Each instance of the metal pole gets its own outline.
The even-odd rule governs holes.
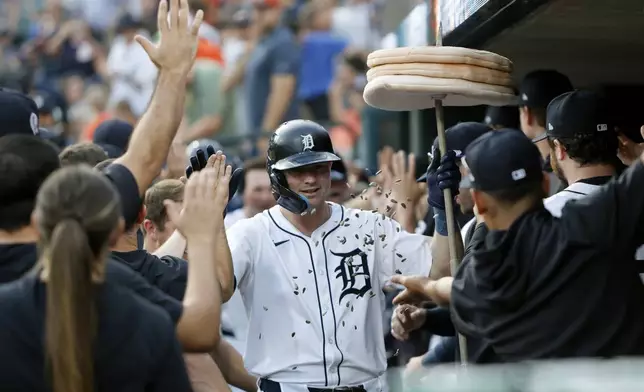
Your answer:
[[[453,196],[450,189],[445,189],[444,193],[446,218],[447,222],[451,275],[454,276],[464,254],[463,241],[456,223],[454,211]],[[444,120],[443,102],[442,101],[446,96],[442,95],[433,97],[434,101],[437,129],[437,134],[441,156],[445,156],[447,150]],[[467,363],[467,350],[466,339],[462,334],[458,334],[459,347],[461,364],[463,365]],[[442,46],[442,24],[439,25],[435,42],[435,46]]]

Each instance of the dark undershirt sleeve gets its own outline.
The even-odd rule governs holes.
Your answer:
[[[636,249],[644,242],[644,196],[644,164],[639,160],[623,172],[621,176],[610,181],[596,192],[586,197],[568,202],[562,211],[561,219],[568,235],[575,241],[591,243],[604,249],[629,249],[626,253],[635,253]]]
[[[455,331],[451,319],[450,310],[447,308],[434,308],[432,309],[427,309],[425,322],[422,328],[423,330],[428,331],[435,335],[444,336],[455,336]]]
[[[142,277],[128,267],[123,265],[116,261],[108,260],[106,264],[106,277],[117,284],[130,289],[141,297],[162,308],[167,312],[175,325],[178,323],[183,311],[183,306],[181,302],[164,293],[159,289],[151,285]]]
[[[142,200],[136,179],[126,166],[118,164],[112,164],[104,169],[104,173],[114,185],[120,195],[121,199],[123,215],[126,225],[127,230],[133,227],[136,222],[142,207]]]
[[[167,294],[181,302],[184,298],[187,285],[188,271],[188,263],[183,259],[171,256],[164,256],[159,259],[157,264],[159,276],[156,282],[158,287]]]

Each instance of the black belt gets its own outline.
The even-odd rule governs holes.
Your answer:
[[[358,385],[356,386],[344,386],[329,388],[318,388],[308,387],[309,392],[366,392],[366,390],[363,385]]]
[[[307,387],[309,392],[367,392],[363,385],[358,385],[356,386],[345,386],[326,388]],[[259,385],[261,391],[266,392],[281,392],[281,387],[279,383],[265,378],[261,378]]]

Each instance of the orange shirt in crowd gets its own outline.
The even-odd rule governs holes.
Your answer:
[[[90,142],[93,140],[93,136],[96,129],[102,122],[112,117],[108,112],[103,112],[98,114],[94,120],[87,125],[83,131],[81,136],[81,140],[86,142]]]
[[[212,44],[205,39],[200,37],[198,44],[196,56],[197,59],[208,59],[213,60],[222,65],[224,64],[223,56],[221,50],[220,46]]]
[[[348,154],[351,152],[361,135],[361,116],[359,112],[354,109],[346,109],[343,115],[342,123],[332,127],[329,131],[330,137],[334,148],[339,154],[344,155]]]

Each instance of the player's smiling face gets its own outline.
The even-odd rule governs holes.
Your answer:
[[[286,171],[285,174],[290,189],[299,194],[307,198],[312,207],[318,207],[322,205],[326,202],[326,198],[329,192],[331,184],[331,162],[304,166]]]

